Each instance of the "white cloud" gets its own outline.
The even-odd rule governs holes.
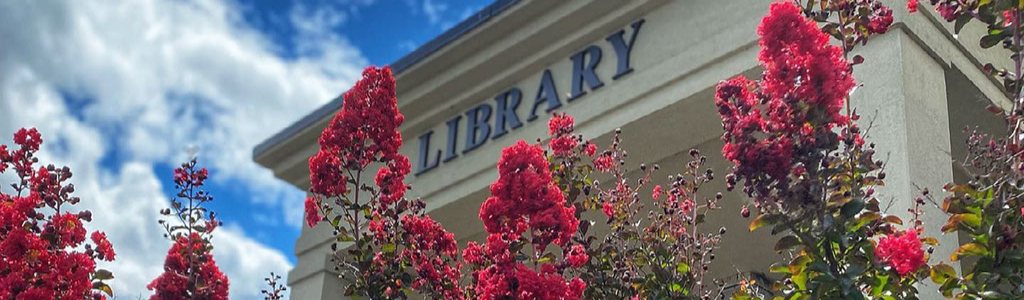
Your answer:
[[[338,94],[357,77],[366,60],[345,38],[325,29],[342,21],[353,12],[332,14],[328,11],[293,11],[291,20],[299,33],[294,39],[296,57],[281,58],[280,46],[243,22],[231,0],[135,1],[110,1],[13,0],[0,2],[0,89],[0,141],[9,141],[9,136],[17,127],[32,126],[41,129],[47,142],[43,155],[46,161],[71,166],[75,173],[74,182],[83,207],[93,209],[95,220],[89,227],[107,232],[118,251],[118,261],[104,265],[115,272],[114,290],[123,297],[148,296],[145,285],[161,271],[162,259],[169,245],[156,222],[157,212],[167,201],[152,166],[158,163],[175,164],[184,158],[183,146],[198,145],[204,163],[216,172],[215,181],[241,182],[261,197],[251,201],[297,228],[301,223],[301,194],[251,161],[251,149],[262,140]],[[282,274],[291,267],[283,254],[252,239],[241,228],[227,226],[214,237],[216,259],[232,281],[232,298],[254,298],[259,292],[263,277],[271,271]],[[103,169],[100,162],[116,148],[122,165],[116,170]],[[89,101],[82,107],[70,107],[62,98],[62,93]]]
[[[426,16],[428,20],[431,24],[439,24],[442,20],[444,12],[448,9],[447,4],[443,3],[436,3],[432,0],[424,0],[423,5],[423,11]]]

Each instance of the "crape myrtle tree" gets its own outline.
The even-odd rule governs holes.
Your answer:
[[[723,197],[719,192],[712,197],[702,197],[697,193],[702,185],[714,179],[713,171],[702,166],[708,159],[696,150],[688,151],[691,159],[679,173],[668,176],[664,185],[655,184],[654,174],[661,168],[657,165],[639,164],[639,178],[632,179],[627,176],[626,161],[629,152],[622,148],[621,131],[616,130],[608,147],[600,152],[595,144],[574,133],[574,118],[564,114],[555,114],[549,123],[551,168],[556,182],[579,218],[584,211],[597,210],[603,214],[603,220],[582,220],[574,238],[579,244],[573,246],[564,255],[572,266],[581,267],[570,271],[586,282],[585,299],[717,299],[723,296],[724,286],[705,276],[715,256],[714,252],[726,228],[720,228],[710,233],[700,232],[698,227],[704,223],[709,212],[718,209],[717,202]],[[603,221],[611,231],[606,234],[596,234],[590,230],[597,221]],[[609,178],[604,185],[599,182],[597,177]]]
[[[92,220],[92,213],[87,210],[74,211],[73,206],[80,202],[80,198],[73,196],[76,187],[71,183],[72,173],[68,167],[56,167],[51,164],[43,166],[36,155],[43,141],[39,132],[33,128],[22,128],[14,134],[14,147],[0,146],[0,174],[13,173],[17,179],[8,186],[0,189],[0,299],[103,299],[114,294],[105,281],[113,278],[111,272],[96,267],[97,260],[114,261],[115,253],[105,234],[99,231],[88,232],[84,225]],[[85,241],[88,236],[92,243]]]
[[[215,213],[203,206],[214,198],[202,188],[209,175],[208,169],[197,166],[197,160],[193,158],[174,170],[174,183],[178,192],[171,201],[171,208],[164,209],[159,213],[171,219],[158,221],[166,228],[165,236],[173,242],[164,261],[164,272],[151,282],[147,287],[155,293],[149,299],[156,300],[195,299],[210,300],[228,300],[229,280],[216,264],[213,257],[211,240],[213,232],[221,223],[215,219]]]
[[[990,106],[987,109],[1005,121],[1006,129],[1003,133],[989,134],[967,128],[967,156],[961,162],[971,175],[966,183],[950,183],[945,187],[946,195],[938,206],[949,215],[948,222],[941,228],[945,232],[955,232],[968,240],[948,258],[953,261],[967,260],[962,263],[962,272],[959,276],[952,267],[943,263],[933,268],[932,279],[941,286],[940,290],[945,296],[960,299],[1024,299],[1024,200],[1024,106],[1024,78],[1022,65],[1024,46],[1024,0],[930,0],[931,4],[943,19],[954,24],[954,31],[958,34],[965,25],[972,21],[983,23],[987,29],[978,41],[983,49],[999,45],[1010,53],[1009,60],[997,64],[1010,63],[1008,68],[1001,68],[989,63],[984,66],[984,71],[1002,80],[1002,87],[1011,103],[1008,107]],[[915,0],[907,1],[908,10],[915,12],[924,5]]]
[[[269,277],[265,278],[265,283],[266,281],[268,287],[260,292],[264,295],[264,300],[280,300],[285,299],[284,293],[287,291],[287,287],[281,283],[281,276],[276,274],[272,272]]]
[[[921,210],[918,205],[913,208],[914,222],[905,226],[900,218],[887,214],[874,189],[884,184],[883,163],[874,158],[874,146],[864,140],[857,113],[851,109],[849,98],[856,85],[851,68],[864,60],[859,56],[850,57],[853,47],[866,43],[870,35],[884,33],[892,22],[892,11],[876,1],[808,1],[774,2],[758,29],[761,49],[757,58],[764,71],[759,81],[738,77],[719,83],[716,92],[716,101],[723,123],[723,155],[736,166],[726,179],[730,188],[737,187],[753,199],[754,218],[749,229],[768,228],[780,237],[773,250],[788,254],[790,259],[773,265],[769,271],[783,275],[784,279],[774,285],[777,299],[916,299],[917,291],[913,284],[926,275],[928,257],[923,244],[936,245],[938,240],[922,236],[923,227],[917,218]],[[759,298],[759,291],[743,288],[733,296],[737,299]],[[750,215],[750,209],[745,207],[741,214]]]
[[[631,299],[664,298],[697,299],[721,294],[721,289],[710,291],[704,277],[724,228],[712,234],[700,234],[697,229],[720,196],[702,200],[695,194],[700,185],[714,178],[711,171],[701,168],[706,158],[692,151],[694,162],[664,185],[650,188],[651,173],[658,168],[641,165],[642,177],[635,180],[627,179],[624,167],[626,154],[617,135],[609,148],[599,153],[596,145],[573,133],[573,117],[557,113],[549,123],[550,142],[533,144],[520,140],[503,150],[497,165],[498,178],[490,187],[490,195],[481,206],[478,214],[488,235],[484,243],[471,242],[460,252],[454,236],[424,214],[425,204],[421,199],[406,199],[404,178],[409,172],[409,160],[398,152],[402,137],[397,129],[403,119],[397,108],[391,69],[370,67],[352,89],[343,95],[343,107],[320,136],[320,151],[310,159],[310,195],[305,201],[307,224],[312,227],[324,224],[333,228],[336,269],[348,283],[344,294],[375,299],[406,299],[415,295],[435,299],[575,299],[594,298]],[[601,219],[614,230],[610,236],[597,236],[589,230],[597,221],[580,219],[586,210],[602,210]],[[640,200],[640,193],[651,195],[655,204],[648,210]],[[363,182],[363,174],[373,168],[377,168],[373,183]],[[601,174],[613,179],[604,186],[591,177]]]
[[[404,194],[410,187],[403,182],[410,169],[409,159],[398,152],[403,140],[398,128],[405,118],[397,109],[394,78],[390,68],[368,67],[353,88],[343,95],[343,107],[324,130],[319,139],[320,150],[309,161],[311,187],[305,205],[307,224],[312,227],[323,222],[334,229],[335,242],[330,246],[334,251],[335,268],[349,284],[345,289],[345,296],[361,296],[373,299],[406,299],[416,290],[433,298],[446,299],[463,299],[465,295],[460,285],[462,264],[457,260],[458,249],[454,236],[424,213],[425,203],[419,199],[407,199]],[[376,169],[372,182],[365,177]]]

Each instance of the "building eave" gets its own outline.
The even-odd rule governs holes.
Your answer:
[[[475,29],[481,26],[521,1],[519,0],[497,0],[426,43],[413,51],[392,63],[391,67],[396,77],[409,70],[418,64]],[[262,159],[281,146],[288,143],[311,127],[327,119],[342,107],[343,99],[340,95],[258,144],[253,150],[253,159],[266,166]]]

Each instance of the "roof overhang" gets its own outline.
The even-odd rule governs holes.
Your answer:
[[[258,144],[253,150],[253,159],[264,166],[270,167],[269,163],[279,160],[282,154],[292,153],[301,149],[302,145],[287,145],[298,140],[304,141],[308,140],[310,135],[315,137],[318,133],[316,129],[323,128],[334,114],[341,109],[344,98],[340,95]],[[391,64],[395,76],[401,78],[404,73],[414,68],[417,64],[426,60],[469,33],[479,28],[520,2],[520,0],[497,0],[413,51]]]

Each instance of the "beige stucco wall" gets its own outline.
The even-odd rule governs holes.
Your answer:
[[[650,0],[634,1],[563,1],[525,0],[399,75],[399,104],[407,119],[402,128],[405,141],[402,151],[418,166],[419,135],[433,129],[431,156],[446,145],[445,121],[483,102],[494,103],[493,97],[515,85],[524,92],[517,112],[524,125],[422,175],[409,178],[413,197],[424,197],[433,216],[464,241],[481,237],[482,227],[477,217],[478,205],[488,196],[486,188],[497,176],[494,166],[502,149],[520,139],[531,141],[546,136],[546,113],[535,122],[526,121],[544,69],[552,71],[564,110],[577,118],[577,131],[605,146],[614,128],[623,128],[632,169],[643,163],[661,163],[664,177],[677,171],[686,160],[681,153],[698,147],[713,158],[711,166],[724,178],[729,166],[720,156],[720,121],[713,105],[713,86],[721,80],[743,73],[756,75],[756,28],[771,1],[757,0],[689,1]],[[969,82],[957,82],[952,86],[973,86],[973,96],[1006,105],[1007,101],[996,84],[979,71],[981,62],[1006,61],[1004,53],[979,51],[976,40],[983,27],[970,24],[961,35],[962,43],[950,33],[951,27],[926,10],[912,16],[904,13],[902,2],[891,3],[900,22],[891,32],[856,50],[868,59],[855,72],[864,87],[857,90],[852,99],[865,120],[875,120],[869,139],[879,144],[879,158],[887,159],[888,185],[882,192],[898,202],[891,213],[902,213],[922,186],[937,191],[952,178],[951,143],[958,143],[960,120],[951,123],[948,94],[945,74],[955,66]],[[724,225],[730,228],[715,266],[715,276],[732,275],[736,270],[763,272],[776,255],[769,250],[774,239],[765,232],[749,233],[737,210],[747,200],[731,192],[723,202],[727,208],[715,215],[709,229]],[[341,299],[341,287],[327,259],[331,233],[323,226],[312,229],[304,228],[294,250],[299,262],[288,277],[293,299]],[[316,136],[326,123],[326,118],[255,159],[301,189],[308,188],[307,158],[316,151]],[[570,55],[590,45],[601,46],[604,56],[596,70],[604,86],[568,103],[571,69]],[[632,34],[629,24],[641,18],[645,19],[631,57],[632,73],[613,81],[617,57],[605,37],[621,28]],[[945,246],[937,251],[936,259],[947,258],[956,237],[944,237]],[[936,233],[942,217],[933,211],[928,222],[930,232]],[[709,193],[725,189],[720,180],[705,190]],[[462,127],[457,149],[462,150],[466,133]],[[765,249],[754,254],[748,249]],[[466,127],[465,115],[459,125]]]

